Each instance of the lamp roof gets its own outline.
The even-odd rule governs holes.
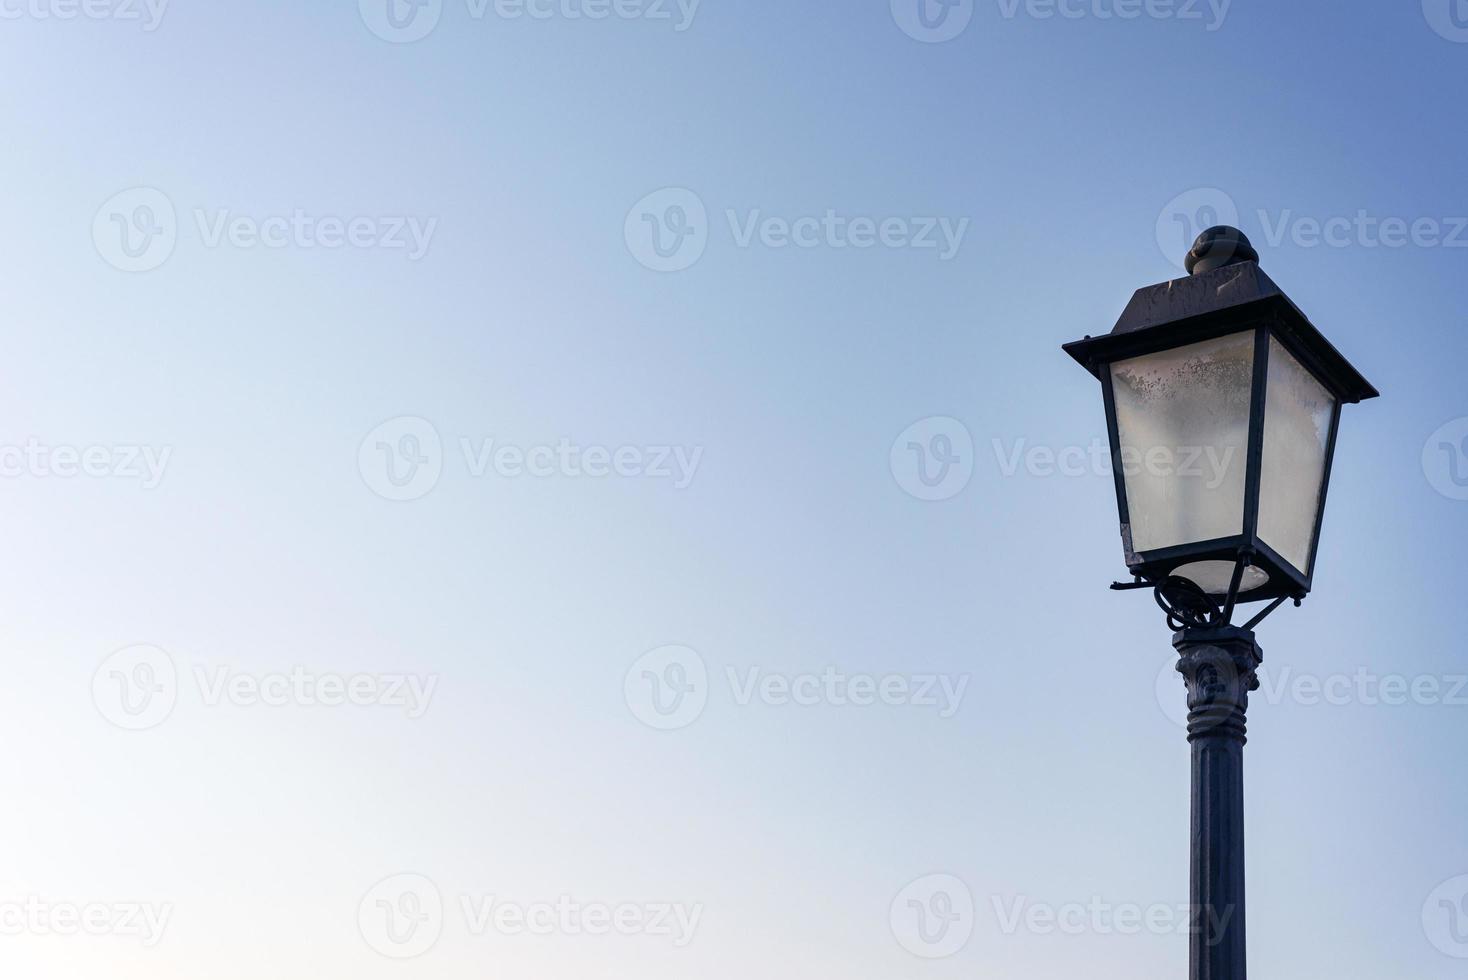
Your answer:
[[[1210,228],[1189,253],[1195,274],[1137,290],[1109,334],[1065,344],[1063,349],[1098,378],[1107,363],[1178,346],[1253,327],[1272,316],[1283,338],[1301,360],[1344,402],[1355,403],[1380,394],[1323,335],[1248,254],[1254,253],[1241,233],[1233,240]],[[1226,263],[1204,269],[1211,259],[1218,262],[1218,249],[1226,250]]]

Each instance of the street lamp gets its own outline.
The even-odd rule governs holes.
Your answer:
[[[1298,604],[1310,592],[1341,407],[1379,394],[1258,266],[1258,255],[1242,232],[1221,225],[1201,234],[1187,256],[1188,277],[1137,290],[1111,333],[1066,344],[1064,350],[1102,382],[1125,559],[1133,580],[1115,589],[1152,588],[1169,621],[1187,689],[1192,757],[1191,980],[1245,980],[1245,954],[1242,759],[1248,692],[1258,688],[1256,672],[1263,656],[1251,630],[1288,598]],[[1232,624],[1236,603],[1268,600],[1270,604],[1241,627]]]

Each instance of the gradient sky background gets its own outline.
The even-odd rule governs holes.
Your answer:
[[[1181,275],[1184,219],[1226,194],[1268,271],[1385,394],[1344,417],[1314,595],[1261,627],[1267,677],[1462,676],[1467,505],[1436,490],[1422,451],[1441,424],[1467,416],[1464,250],[1270,242],[1265,226],[1302,219],[1468,216],[1462,177],[1468,45],[1451,40],[1447,5],[1234,2],[1216,30],[1202,17],[1044,18],[979,1],[966,31],[941,44],[912,39],[883,0],[836,4],[703,1],[693,22],[478,18],[451,0],[431,35],[399,45],[373,35],[356,3],[172,3],[153,32],[132,21],[38,18],[58,0],[29,0],[0,19],[5,385],[0,390],[0,446],[171,447],[163,482],[21,473],[0,479],[4,655],[0,902],[172,902],[165,939],[0,936],[0,973],[43,978],[710,977],[1181,977],[1186,936],[1003,932],[993,904],[1187,903],[1188,747],[1174,720],[1182,682],[1156,690],[1173,652],[1151,597],[1105,590],[1122,569],[1109,476],[1005,475],[994,448],[1087,446],[1104,434],[1100,392],[1058,345],[1109,328],[1135,288]],[[1255,977],[1458,978],[1463,967],[1424,935],[1423,903],[1468,866],[1462,762],[1468,704],[1312,704],[1255,697],[1248,750],[1249,942]],[[406,963],[378,956],[357,931],[358,904],[375,882],[403,871],[429,876],[446,898],[703,903],[702,925],[686,949],[659,937],[471,936],[452,912],[434,949]],[[417,721],[392,708],[205,705],[194,668],[260,675],[298,665],[320,673],[437,673],[436,699]],[[458,439],[702,448],[695,480],[472,477]],[[207,247],[194,210],[250,215],[410,215],[439,220],[429,252]],[[797,674],[834,666],[847,673],[972,675],[961,708],[738,705],[725,670]],[[972,222],[952,261],[930,250],[738,247],[725,214],[941,217]],[[972,940],[947,960],[916,959],[892,935],[888,910],[904,885],[931,872],[962,878],[977,905]],[[640,655],[670,643],[695,649],[710,671],[707,709],[681,731],[653,731],[628,708],[622,681]],[[378,424],[405,415],[431,420],[446,447],[437,487],[411,503],[382,500],[358,469],[358,446]],[[92,677],[115,650],[156,644],[178,664],[178,707],[156,728],[122,731],[93,700]],[[104,201],[135,186],[160,189],[178,210],[177,248],[153,271],[126,274],[104,261],[91,227]],[[894,479],[888,452],[907,426],[934,415],[960,419],[974,439],[972,480],[947,501],[917,501]],[[650,272],[623,241],[629,208],[666,187],[691,189],[708,208],[707,250],[691,269]]]

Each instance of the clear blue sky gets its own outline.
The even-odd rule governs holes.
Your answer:
[[[1015,450],[1088,447],[1104,433],[1099,390],[1058,347],[1110,327],[1135,288],[1178,276],[1186,223],[1232,206],[1271,274],[1384,394],[1345,414],[1314,594],[1260,629],[1273,696],[1255,699],[1247,758],[1251,953],[1256,977],[1451,978],[1462,972],[1422,920],[1435,888],[1468,871],[1462,760],[1468,702],[1387,704],[1354,688],[1341,704],[1311,703],[1292,683],[1368,673],[1439,680],[1467,674],[1462,616],[1468,512],[1435,430],[1468,415],[1462,100],[1468,55],[1446,2],[1153,4],[1085,0],[1050,18],[1043,5],[969,0],[947,16],[878,0],[829,5],[713,0],[657,17],[569,18],[597,4],[557,0],[544,20],[445,0],[429,33],[409,42],[373,3],[169,3],[158,19],[56,18],[64,0],[0,3],[4,384],[0,404],[5,753],[0,902],[157,902],[175,907],[162,942],[27,934],[0,939],[0,972],[37,978],[472,977],[1095,977],[1181,976],[1186,936],[1004,928],[997,908],[1186,904],[1188,748],[1173,718],[1182,682],[1156,690],[1172,649],[1150,597],[1105,590],[1122,569],[1109,476],[1006,466]],[[458,901],[491,894],[505,900],[701,905],[697,937],[472,934]],[[220,671],[258,681],[299,667],[317,676],[437,676],[428,710],[208,701]],[[740,699],[746,677],[819,675],[830,666],[845,675],[968,678],[958,709]],[[379,955],[360,932],[359,905],[376,882],[405,871],[430,878],[448,908],[436,946],[407,963]],[[969,942],[945,959],[915,959],[888,923],[902,888],[935,872],[962,880],[975,902]],[[140,643],[166,652],[178,685],[172,715],[141,732],[111,724],[105,692],[115,652]],[[690,648],[706,670],[706,705],[689,725],[655,731],[638,712],[639,657],[669,644]],[[968,483],[920,501],[891,450],[915,422],[921,437],[968,432]],[[430,493],[392,484],[374,457],[415,450],[438,472]],[[622,475],[587,476],[555,451],[627,447]],[[24,455],[26,446],[105,450],[93,477]],[[477,460],[488,439],[536,457],[547,477]],[[677,271],[655,271],[648,213]],[[1395,248],[1380,243],[1385,219],[1417,229]],[[125,458],[168,455],[155,482]]]

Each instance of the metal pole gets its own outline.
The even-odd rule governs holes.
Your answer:
[[[1184,676],[1188,694],[1188,738],[1192,748],[1191,911],[1190,980],[1246,980],[1245,907],[1245,856],[1243,790],[1243,748],[1245,744],[1248,693],[1258,688],[1257,670],[1263,656],[1252,632],[1233,626],[1186,628],[1174,634],[1173,644],[1181,656],[1176,669]]]

